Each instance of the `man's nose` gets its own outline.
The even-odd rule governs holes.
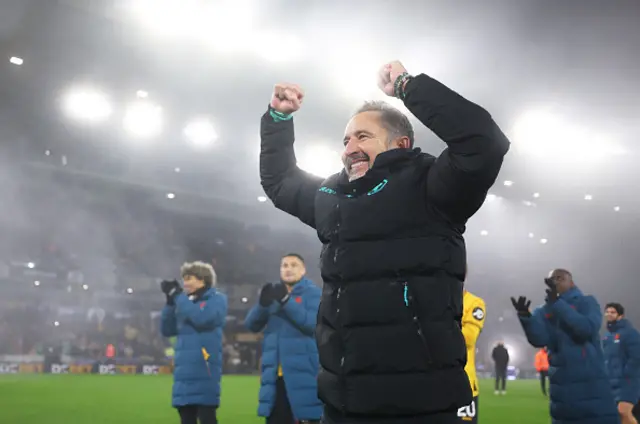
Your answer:
[[[345,146],[345,153],[347,156],[350,155],[359,151],[358,144],[356,139],[352,137],[348,141]]]

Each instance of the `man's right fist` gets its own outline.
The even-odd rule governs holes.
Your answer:
[[[304,97],[304,92],[298,85],[285,83],[275,84],[270,106],[276,111],[287,115],[297,111],[300,107]]]

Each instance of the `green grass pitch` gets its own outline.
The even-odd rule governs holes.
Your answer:
[[[137,424],[141,423],[168,424],[179,423],[177,414],[170,406],[171,377],[167,376],[118,375],[112,376],[82,375],[0,375],[0,424],[74,424],[79,423],[102,424]],[[481,386],[479,422],[486,424],[543,424],[549,422],[547,399],[541,395],[537,380],[509,382],[509,390],[507,396],[494,396],[490,381],[483,381]],[[259,378],[250,376],[223,376],[222,403],[219,412],[220,424],[252,424],[265,423],[256,414]]]

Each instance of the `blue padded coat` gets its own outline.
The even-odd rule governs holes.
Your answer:
[[[594,297],[585,295],[577,288],[572,288],[552,304],[548,303],[536,309],[530,317],[519,317],[529,343],[538,348],[547,347],[549,356],[550,411],[553,424],[616,424],[620,422],[615,402],[609,384],[599,333],[602,321],[602,313],[599,305]]]
[[[270,416],[276,397],[277,366],[281,365],[286,390],[293,414],[297,420],[319,420],[322,415],[322,405],[317,396],[317,377],[319,369],[318,351],[314,335],[321,294],[321,289],[310,280],[304,279],[295,285],[287,302],[281,307],[276,301],[268,308],[257,305],[252,308],[245,319],[245,325],[250,331],[257,332],[264,331],[258,415],[264,417]]]
[[[163,308],[161,316],[161,332],[164,337],[178,336],[175,347],[174,370],[174,380],[172,392],[172,405],[176,407],[190,405],[218,406],[220,402],[220,385],[222,370],[222,350],[223,327],[226,321],[227,309],[227,299],[225,295],[219,292],[214,288],[210,288],[199,295],[191,298],[182,292],[175,299],[175,306],[167,305]]]

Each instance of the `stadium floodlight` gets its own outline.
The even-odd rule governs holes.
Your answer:
[[[58,327],[60,325],[59,321],[54,321],[54,326]]]
[[[548,243],[548,239],[544,238],[543,237],[540,241],[541,244],[546,244]]]
[[[35,264],[32,262],[28,262],[26,265],[27,267],[31,269],[35,268]]]
[[[614,209],[615,212],[619,212],[621,208],[619,206],[615,206]]]
[[[504,182],[504,186],[510,187],[513,186],[513,181],[507,180],[505,181]]]
[[[530,238],[534,238],[535,234],[534,236],[534,233],[529,233],[528,236]]]
[[[175,167],[174,170],[175,173],[180,173],[181,171],[182,170],[178,167]]]
[[[13,64],[19,66],[23,65],[24,61],[23,59],[19,57],[14,56],[12,57],[11,57],[9,61]]]
[[[611,140],[584,127],[568,122],[560,116],[544,110],[534,110],[524,114],[517,120],[512,132],[513,143],[517,150],[532,156],[542,157],[547,161],[557,160],[587,163],[601,160],[608,157],[625,153],[623,149]]]
[[[488,235],[488,231],[486,230],[482,230],[480,233],[481,236],[486,236]]]
[[[129,105],[126,110],[123,122],[123,126],[126,131],[133,136],[139,138],[150,138],[159,135],[162,131],[162,110],[158,105],[145,101],[138,101]]]
[[[248,302],[248,298],[246,297],[242,297],[241,301],[243,302],[241,303],[246,303]]]
[[[133,294],[133,289],[131,288],[127,288],[126,291],[128,294]]]
[[[536,192],[537,193],[533,193],[533,197],[535,198],[539,198],[540,197],[540,193]]]
[[[136,96],[141,99],[144,99],[148,97],[148,92],[143,90],[139,90],[136,92]]]
[[[82,287],[84,291],[85,289],[85,291],[89,289],[89,286],[87,284],[83,284]]]
[[[35,282],[34,280],[34,286],[38,287],[41,284],[40,281],[36,280]]]
[[[343,168],[340,153],[330,149],[322,145],[316,145],[308,148],[299,156],[298,163],[299,168],[317,176],[325,178],[335,173],[339,172]]]
[[[89,88],[77,88],[68,92],[63,101],[63,107],[66,113],[70,118],[93,123],[104,121],[110,117],[112,113],[112,107],[106,95],[97,90]]]
[[[173,199],[175,198],[175,194],[173,193],[167,193],[166,197],[169,199]]]
[[[209,145],[219,137],[212,123],[205,119],[196,119],[186,125],[183,131],[184,134],[195,147],[205,147]]]
[[[589,194],[588,194],[584,196],[584,200],[591,201],[589,200],[593,200],[593,196]]]
[[[137,0],[130,3],[129,8],[135,19],[139,21],[142,27],[152,35],[154,39],[165,39],[171,41],[193,41],[211,45],[214,49],[229,52],[246,51],[251,49],[255,37],[253,28],[257,27],[254,21],[259,3],[255,0],[237,0],[226,2],[205,2],[201,0]],[[229,38],[230,33],[235,35]]]
[[[265,196],[258,196],[257,200],[260,202],[265,202],[267,201],[267,197]]]

